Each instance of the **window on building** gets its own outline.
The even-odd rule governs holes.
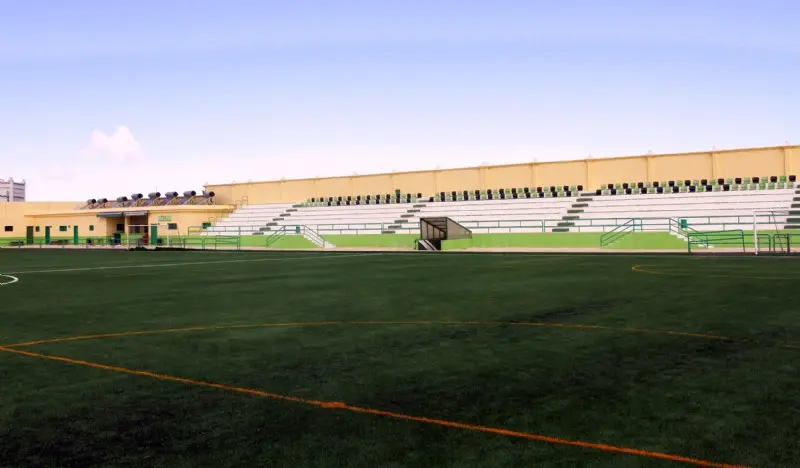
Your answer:
[[[94,231],[94,225],[89,225],[89,231]]]
[[[13,232],[13,226],[5,226],[4,229],[5,232]]]
[[[35,226],[35,232],[40,232],[40,226]]]
[[[124,231],[124,224],[117,224],[116,226],[116,230],[117,232],[121,232]]]
[[[60,226],[59,227],[59,231],[62,232],[66,232],[67,230],[67,226],[62,226],[64,225]]]
[[[168,223],[167,227],[169,231],[170,230],[178,230],[177,223]]]

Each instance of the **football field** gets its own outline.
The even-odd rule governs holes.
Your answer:
[[[470,466],[517,467],[800,466],[800,402],[800,322],[793,292],[800,278],[800,262],[787,258],[591,255],[239,252],[134,252],[0,249],[0,466],[98,466],[457,467]]]

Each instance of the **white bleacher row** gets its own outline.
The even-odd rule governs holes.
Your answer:
[[[448,216],[477,232],[537,232],[548,231],[558,223],[576,201],[578,197],[454,202],[429,202],[416,213],[408,213],[414,204],[366,205],[304,207],[277,221],[272,221],[290,208],[289,204],[252,205],[243,207],[207,231],[212,234],[239,232],[243,234],[258,232],[270,222],[278,223],[272,230],[285,226],[306,225],[324,234],[379,234],[389,226],[402,225],[396,232],[410,232],[419,230],[419,217]],[[743,228],[743,220],[752,219],[753,209],[787,210],[793,201],[794,189],[763,191],[723,192],[601,196],[594,197],[575,222],[572,232],[606,231],[633,218],[660,218],[660,221],[646,221],[646,229],[669,230],[669,219],[687,218],[699,230],[712,230],[728,228]],[[768,219],[778,227],[786,222],[785,214]],[[404,218],[407,223],[395,223]],[[403,218],[404,213],[414,215]]]
[[[317,230],[326,225],[370,225],[380,233],[380,225],[391,225],[410,209],[412,210],[413,204],[386,204],[382,205],[363,205],[312,207],[299,208],[289,216],[278,222],[278,226],[284,226],[305,225]]]
[[[406,218],[406,223],[395,223],[414,205],[398,205],[402,209],[398,211],[379,210],[379,206],[304,208],[280,223],[285,224],[295,223],[309,225],[323,233],[337,232],[355,229],[367,233],[378,232],[391,226],[401,225],[398,231],[419,230],[419,217],[448,216],[459,222],[476,222],[485,221],[494,226],[503,221],[537,220],[550,218],[559,220],[575,201],[575,197],[574,198],[494,200],[458,202],[440,202],[428,203],[417,212]],[[361,212],[375,213],[367,216]]]
[[[687,219],[689,226],[697,230],[743,229],[752,223],[753,210],[768,210],[785,211],[791,206],[795,191],[789,188],[779,190],[739,192],[714,192],[690,194],[685,193],[675,194],[625,195],[595,198],[580,216],[576,224],[581,232],[605,231],[632,218],[643,218],[644,230],[669,230],[668,219]],[[787,216],[779,213],[773,216],[764,216],[759,219],[759,223],[768,223],[780,228],[785,224]],[[648,221],[647,218],[660,218],[661,220]]]
[[[288,209],[292,207],[292,204],[263,204],[261,205],[250,205],[244,206],[238,209],[229,216],[224,218],[208,229],[204,231],[204,235],[244,234],[250,234],[257,232],[269,222],[278,217]]]
[[[553,219],[560,219],[577,200],[573,197],[568,198],[555,198],[477,201],[459,202],[444,202],[434,203],[420,209],[417,217],[432,217],[443,216],[450,217],[459,222],[465,221],[524,220]]]

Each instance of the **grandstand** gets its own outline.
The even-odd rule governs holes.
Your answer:
[[[290,235],[312,232],[319,236],[417,234],[420,229],[420,219],[424,217],[449,217],[477,234],[586,233],[607,233],[628,225],[636,225],[635,231],[669,233],[681,239],[686,237],[686,231],[715,231],[753,229],[754,211],[761,210],[755,221],[765,229],[778,230],[795,228],[794,219],[789,218],[797,194],[794,186],[795,176],[789,176],[785,182],[755,183],[742,179],[720,180],[710,184],[706,181],[680,181],[610,185],[592,192],[578,192],[577,187],[546,187],[441,193],[436,196],[424,197],[420,194],[390,197],[329,197],[322,200],[312,199],[302,204],[263,204],[242,206],[229,216],[204,231],[202,235],[270,235],[278,232]]]
[[[631,235],[637,239],[637,248],[685,248],[687,233],[738,230],[749,236],[752,231],[788,232],[800,226],[794,167],[800,168],[800,147],[786,146],[723,151],[525,164],[303,180],[207,185],[202,192],[186,191],[90,199],[67,210],[50,205],[24,204],[4,209],[10,219],[0,237],[16,244],[29,245],[58,241],[60,245],[73,243],[109,244],[105,239],[143,232],[146,225],[157,225],[175,243],[199,245],[232,245],[256,248],[327,248],[338,246],[361,248],[414,248],[414,241],[420,237],[420,218],[447,217],[475,234],[458,242],[442,241],[442,248],[478,248],[490,237],[494,246],[540,248],[621,248],[620,240]]]

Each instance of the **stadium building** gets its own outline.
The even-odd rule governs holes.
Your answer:
[[[716,241],[750,246],[758,242],[757,233],[769,236],[787,233],[800,225],[800,217],[794,217],[796,170],[800,168],[800,145],[718,151],[545,162],[355,176],[207,185],[201,193],[194,191],[124,195],[67,203],[2,204],[3,240],[18,245],[52,244],[129,244],[145,234],[156,237],[152,244],[286,248],[415,248],[450,249],[493,247],[536,248],[684,249],[694,244],[707,247]],[[418,244],[424,230],[436,239],[435,245]],[[442,225],[433,235],[430,220]],[[774,242],[791,242],[782,237]],[[772,236],[763,240],[772,244]]]

